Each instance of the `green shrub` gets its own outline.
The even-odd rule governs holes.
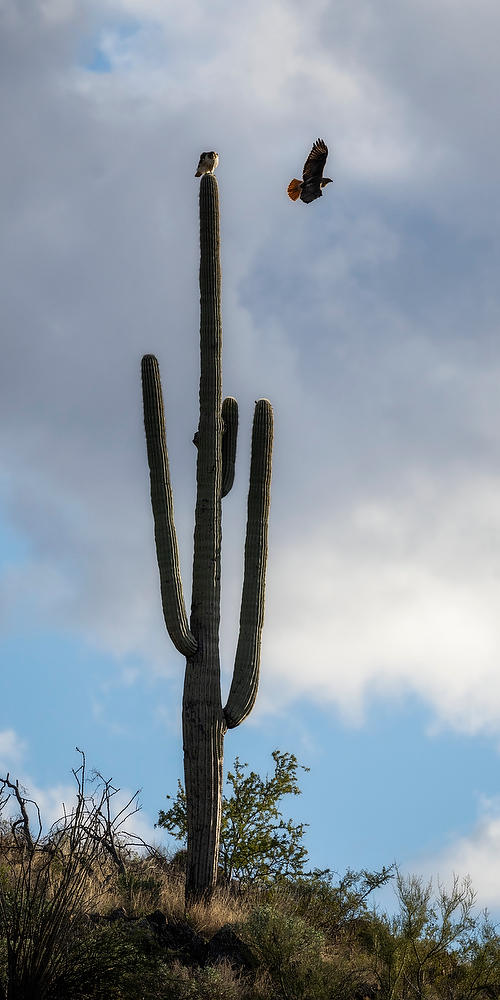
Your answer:
[[[7,943],[5,937],[0,937],[0,997],[6,995],[7,987]]]
[[[299,764],[294,754],[275,750],[272,754],[274,765],[274,774],[263,778],[236,757],[233,771],[228,772],[226,782],[232,793],[223,796],[220,834],[219,873],[228,883],[235,879],[241,886],[270,885],[284,879],[303,876],[308,857],[303,840],[306,823],[294,824],[291,819],[285,820],[281,810],[281,801],[288,795],[301,795],[297,774],[298,769],[309,771]],[[187,810],[186,795],[182,784],[178,780],[178,790],[170,808],[159,812],[158,826],[164,828],[179,841],[185,841],[187,836]]]
[[[272,888],[268,892],[266,902],[273,904],[285,912],[289,912],[304,919],[307,923],[323,933],[328,941],[337,941],[341,936],[343,940],[350,936],[358,936],[365,920],[370,918],[367,901],[371,893],[387,883],[394,875],[394,866],[376,872],[369,872],[365,870],[357,873],[349,869],[336,885],[330,872],[320,872],[305,878],[300,878]]]
[[[64,965],[59,974],[54,973],[45,996],[47,1000],[115,1000],[151,1000],[162,995],[156,991],[160,966],[158,955],[151,935],[151,940],[145,941],[146,935],[143,928],[133,924],[114,923],[83,927],[74,937],[66,954]]]
[[[162,888],[162,881],[151,859],[145,859],[138,857],[130,857],[127,862],[125,871],[119,874],[116,881],[116,890],[128,914],[136,916],[146,912],[151,912],[159,907]]]
[[[202,969],[185,967],[176,961],[172,966],[164,966],[161,975],[158,987],[160,1000],[243,1000],[246,995],[244,986],[237,975],[228,964],[224,963]]]
[[[270,975],[281,996],[286,1000],[290,998],[304,998],[317,996],[317,981],[322,965],[323,934],[301,918],[281,912],[270,905],[264,905],[253,911],[242,928],[242,935]]]

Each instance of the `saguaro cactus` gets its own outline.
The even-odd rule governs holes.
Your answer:
[[[220,611],[221,501],[233,484],[238,416],[237,402],[231,397],[222,400],[222,344],[219,215],[218,186],[214,174],[204,174],[200,184],[200,356],[201,360],[199,425],[193,441],[197,448],[197,495],[195,517],[191,617],[188,625],[181,581],[165,433],[163,403],[158,363],[155,357],[147,354],[142,361],[144,412],[156,546],[165,624],[175,646],[186,658],[183,704],[183,741],[188,833],[186,887],[186,903],[209,898],[216,883],[222,787],[223,739],[228,728],[238,727],[254,706],[258,686],[263,618],[273,430],[273,411],[268,399],[257,400],[254,413],[240,625],[232,682],[227,702],[223,709],[220,687],[219,633]]]

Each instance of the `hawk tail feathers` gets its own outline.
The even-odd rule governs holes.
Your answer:
[[[297,179],[293,179],[288,186],[287,191],[289,197],[294,201],[299,198],[302,186],[302,182]]]

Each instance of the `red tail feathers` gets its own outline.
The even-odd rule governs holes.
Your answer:
[[[287,191],[289,197],[294,201],[299,198],[302,186],[302,182],[297,179],[293,179],[288,186]]]

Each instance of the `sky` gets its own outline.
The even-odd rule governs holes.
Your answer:
[[[498,52],[500,9],[494,0],[254,0],[246,3],[192,0],[0,0],[0,57],[3,153],[0,159],[2,347],[0,384],[0,771],[21,778],[50,820],[70,796],[77,748],[126,794],[142,789],[136,831],[169,844],[153,824],[182,772],[181,717],[183,662],[165,633],[159,592],[140,396],[140,358],[154,352],[160,361],[184,589],[189,604],[194,506],[199,347],[198,182],[193,176],[201,150],[218,150],[223,272],[224,392],[240,401],[240,425],[235,486],[224,502],[221,648],[224,694],[228,691],[237,636],[253,403],[269,397],[276,415],[266,610],[259,696],[251,716],[224,740],[227,766],[237,756],[262,774],[271,771],[273,749],[292,752],[310,772],[301,772],[302,795],[284,806],[287,815],[307,823],[306,840],[312,867],[374,871],[390,864],[434,880],[470,875],[479,905],[500,919],[500,375]],[[334,181],[313,204],[291,203],[285,192],[318,136],[329,144],[328,174]]]

